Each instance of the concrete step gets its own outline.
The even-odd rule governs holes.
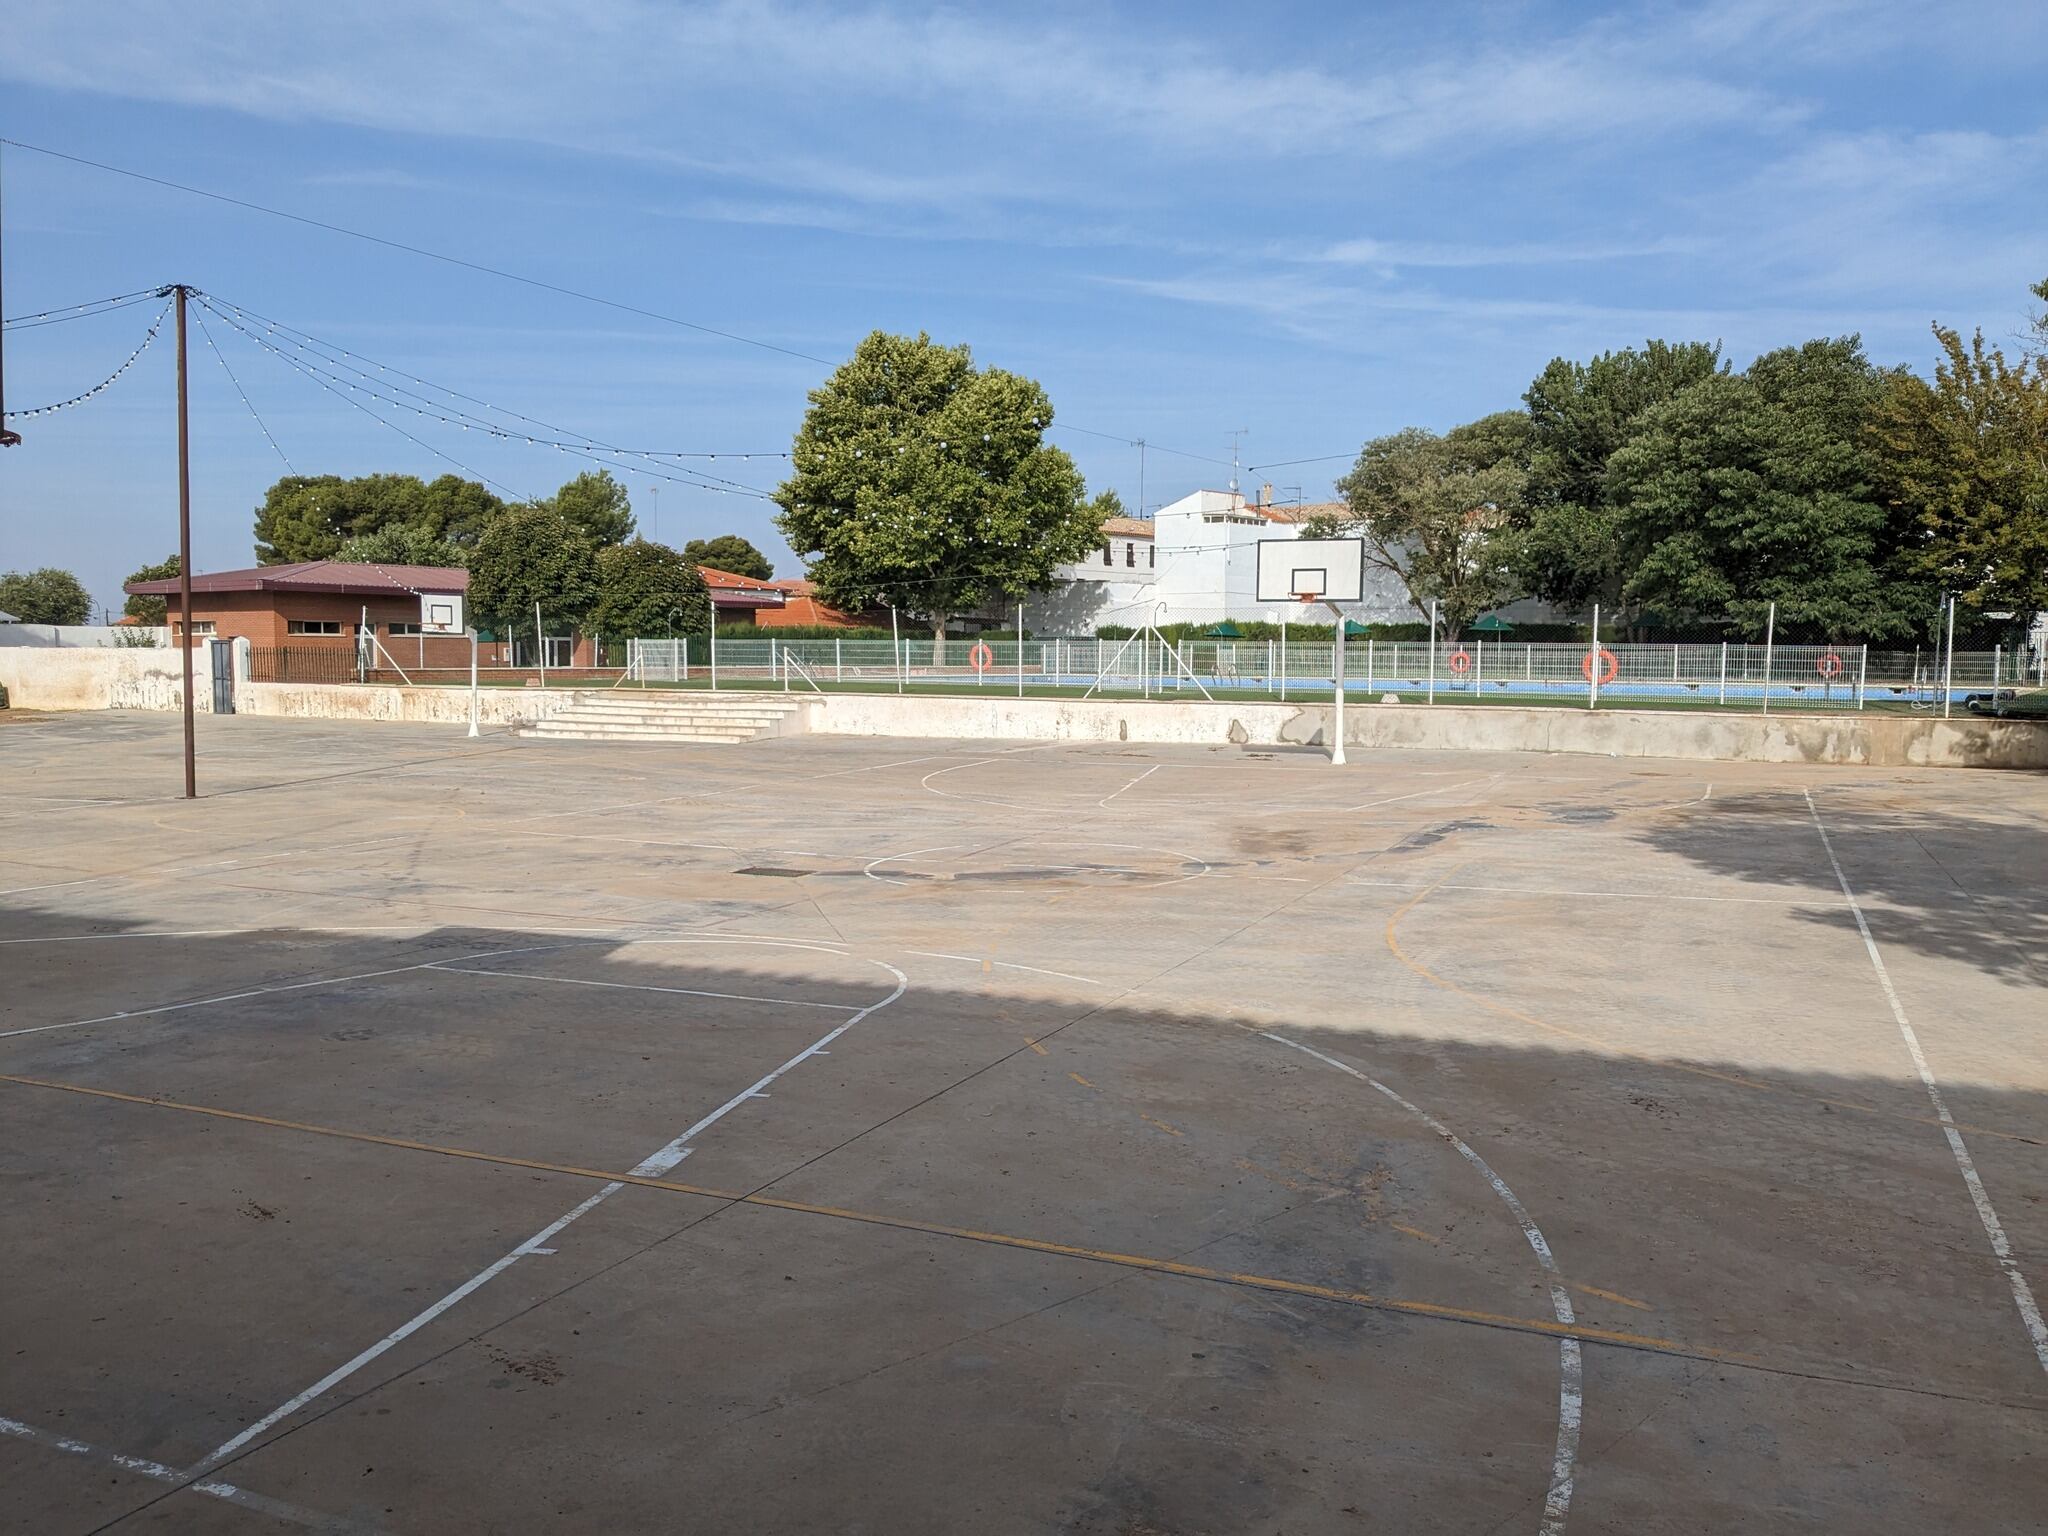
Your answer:
[[[605,723],[689,726],[694,725],[729,726],[757,730],[773,727],[785,717],[778,715],[696,712],[655,712],[624,710],[597,711],[571,708],[543,718],[552,721],[571,721],[579,723]]]
[[[515,734],[528,737],[551,739],[612,740],[649,742],[736,744],[756,739],[757,732],[747,729],[723,729],[562,723],[544,721],[518,728]]]

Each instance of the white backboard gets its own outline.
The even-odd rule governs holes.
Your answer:
[[[427,634],[464,634],[464,597],[458,594],[422,593],[421,598],[421,630]]]
[[[1306,595],[1327,602],[1357,602],[1363,600],[1364,541],[1356,538],[1304,539],[1263,539],[1257,542],[1257,599],[1262,602],[1286,602]]]

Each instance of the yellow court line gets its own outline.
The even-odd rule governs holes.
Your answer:
[[[1026,1043],[1032,1051],[1042,1056],[1050,1054],[1038,1040],[1026,1037]]]
[[[1814,1103],[1946,1130],[1941,1120],[1838,1098],[1811,1094],[1795,1087],[1682,1062],[1618,1044],[1602,1036],[1557,1025],[1473,991],[1437,974],[1401,948],[1396,929],[1400,920],[1465,866],[1463,861],[1397,908],[1387,920],[1384,939],[1389,950],[1402,964],[1431,984],[1458,996],[1491,1013],[1605,1052],[1726,1084],[1804,1099]],[[2041,1139],[1977,1125],[1957,1125],[1958,1130],[2031,1145],[2042,1145]]]
[[[1441,1241],[1438,1237],[1415,1227],[1396,1222],[1389,1222],[1390,1229],[1435,1245],[1440,1245]]]
[[[1610,1290],[1571,1281],[1571,1289],[1640,1310],[1648,1311],[1653,1310],[1650,1304]]]
[[[835,1207],[754,1193],[485,1152],[27,1076],[0,1073],[1,1082],[386,1147],[664,1191],[1103,1264],[1326,1301],[1361,1308],[1640,1349],[1658,1353],[1747,1364],[1760,1363],[1752,1356],[1648,1335],[1385,1296],[1372,1293],[921,1220],[912,1217]]]
[[[1089,1088],[1093,1088],[1097,1086],[1077,1072],[1070,1072],[1069,1075],[1072,1080],[1081,1086]]]

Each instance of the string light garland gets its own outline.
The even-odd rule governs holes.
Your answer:
[[[158,289],[150,289],[8,318],[0,326],[9,331],[34,328],[90,318],[142,303],[161,295]]]
[[[77,395],[51,404],[22,411],[7,411],[0,419],[11,420],[24,420],[44,416],[80,405],[102,393],[120,379],[148,348],[155,338],[171,307],[167,303],[152,322],[143,340],[117,369],[100,383]]]
[[[286,467],[288,474],[297,475],[297,471],[252,403],[213,337],[202,312],[194,314],[200,329],[214,355],[268,443]]]

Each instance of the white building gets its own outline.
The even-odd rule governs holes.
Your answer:
[[[1260,540],[1299,537],[1302,525],[1313,518],[1342,515],[1343,503],[1274,506],[1268,485],[1254,502],[1233,491],[1199,491],[1160,509],[1153,519],[1117,518],[1105,523],[1101,553],[1058,572],[1062,584],[1028,605],[1027,623],[1034,632],[1083,636],[1106,624],[1131,626],[1294,618],[1295,604],[1260,604],[1256,595],[1256,545]],[[1362,622],[1401,622],[1419,618],[1395,577],[1368,567],[1364,600],[1351,614]],[[1329,622],[1321,612],[1315,622]]]

